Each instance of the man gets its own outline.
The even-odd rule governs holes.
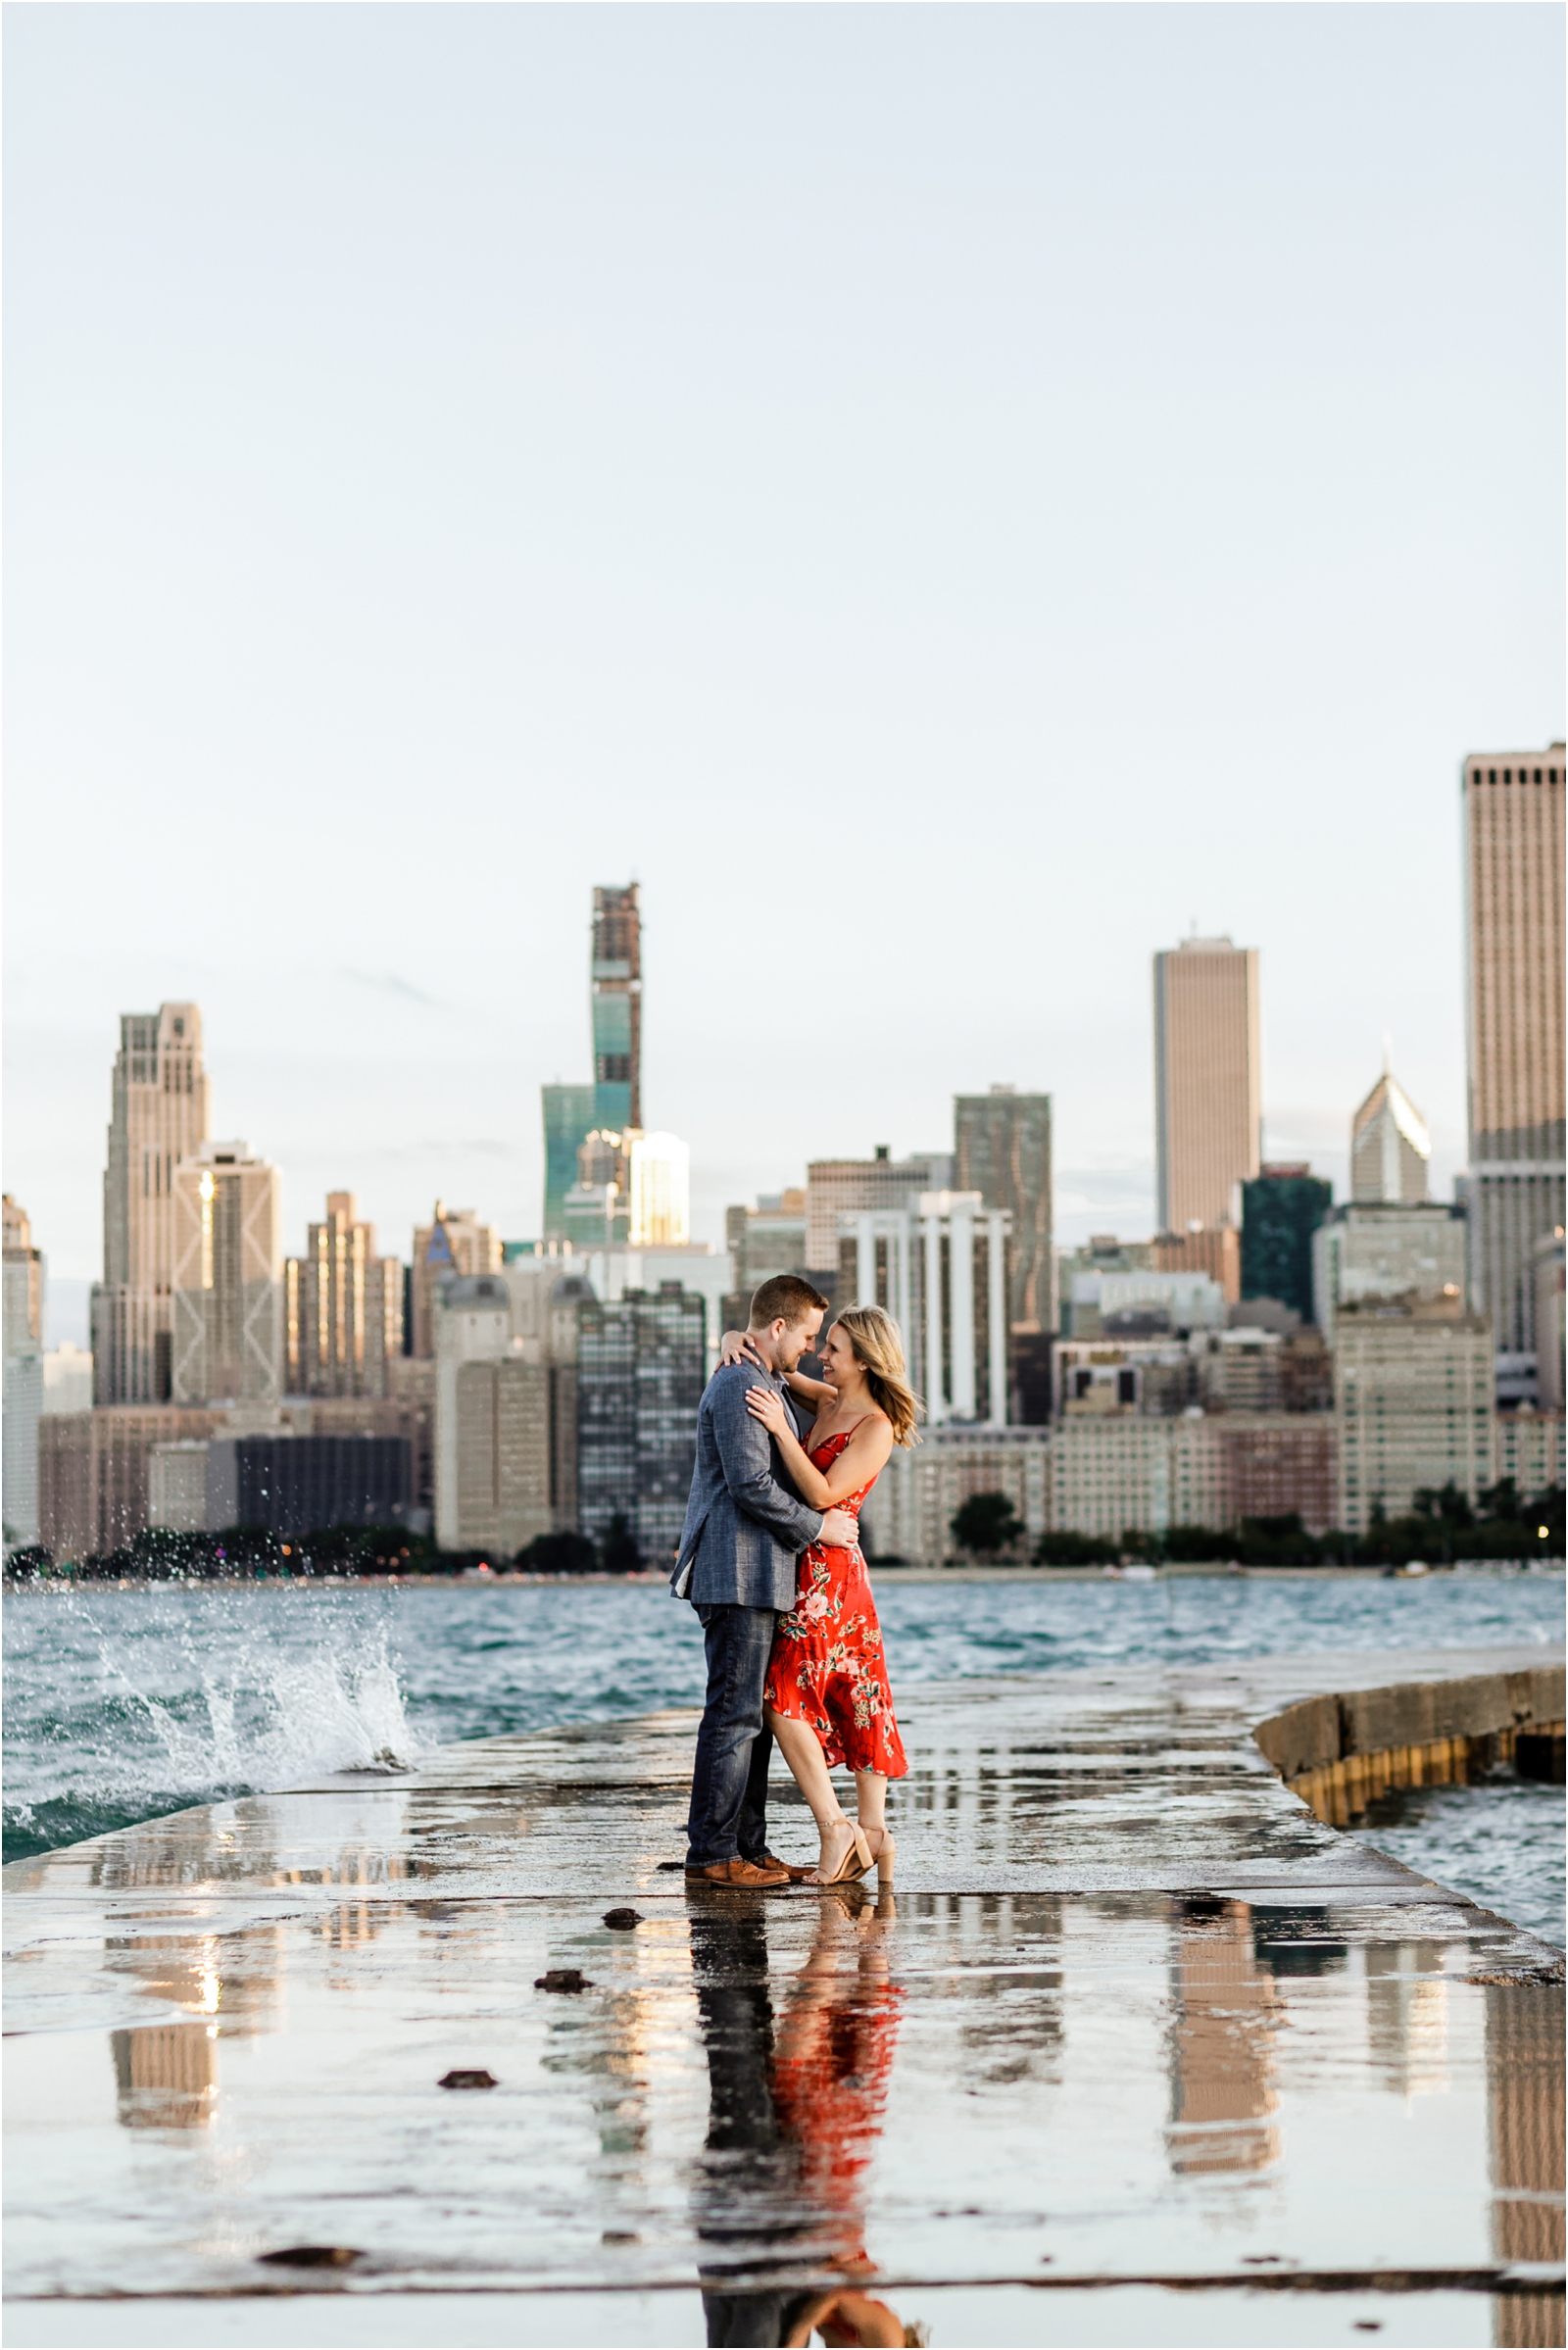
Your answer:
[[[762,1888],[789,1884],[792,1872],[768,1852],[765,1837],[766,1786],[772,1739],[762,1725],[762,1691],[778,1617],[794,1608],[797,1555],[816,1541],[849,1546],[858,1539],[852,1514],[836,1509],[822,1514],[805,1505],[785,1473],[774,1440],[744,1404],[747,1389],[765,1383],[788,1396],[786,1378],[816,1340],[827,1300],[800,1276],[781,1275],[761,1284],[752,1299],[748,1332],[760,1368],[741,1363],[719,1368],[700,1402],[693,1486],[671,1586],[674,1595],[691,1600],[704,1627],[708,1674],[705,1709],[697,1743],[688,1830],[687,1878],[722,1885]]]

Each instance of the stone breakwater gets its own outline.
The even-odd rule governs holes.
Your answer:
[[[1480,1681],[1503,1689],[1517,1734],[1562,1717],[1538,1648],[1488,1657],[1383,1653],[924,1685],[908,1691],[895,1893],[688,1894],[678,1868],[692,1713],[452,1745],[405,1776],[334,1774],[289,1792],[205,1806],[11,1866],[8,1880],[9,2343],[785,2343],[825,2323],[869,2340],[958,2343],[1561,2340],[1561,1953],[1323,1824],[1286,1783],[1367,1753],[1502,1733],[1466,1725]],[[805,1852],[809,1821],[779,1785],[774,1846]]]

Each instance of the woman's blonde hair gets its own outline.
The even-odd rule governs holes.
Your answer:
[[[845,1334],[864,1373],[873,1400],[891,1423],[896,1444],[907,1447],[920,1442],[915,1429],[920,1405],[909,1385],[900,1329],[896,1321],[878,1304],[851,1306],[833,1317],[836,1324]]]

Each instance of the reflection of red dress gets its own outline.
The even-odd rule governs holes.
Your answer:
[[[888,1687],[880,1627],[861,1549],[812,1544],[799,1562],[796,1606],[776,1632],[764,1691],[764,1701],[781,1715],[806,1722],[817,1736],[829,1766],[847,1762],[852,1771],[870,1771],[895,1779],[908,1771]],[[813,1464],[823,1474],[849,1442],[853,1429],[828,1437],[808,1454]],[[874,1476],[859,1492],[833,1505],[856,1515],[875,1481]]]
[[[857,2266],[867,2266],[861,2242],[868,2171],[881,2129],[904,1993],[885,1980],[874,1984],[853,1978],[817,2010],[788,2021],[780,2037],[786,2048],[798,2037],[799,2045],[774,2063],[772,2086],[780,2122],[802,2148],[802,2182],[824,2216],[835,2217],[844,2232],[840,2256]]]

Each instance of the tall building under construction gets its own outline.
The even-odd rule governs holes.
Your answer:
[[[594,892],[591,977],[591,1002],[594,1062],[594,1127],[603,1130],[640,1130],[643,1126],[641,1096],[641,981],[639,887],[633,882],[625,887],[597,886]]]

